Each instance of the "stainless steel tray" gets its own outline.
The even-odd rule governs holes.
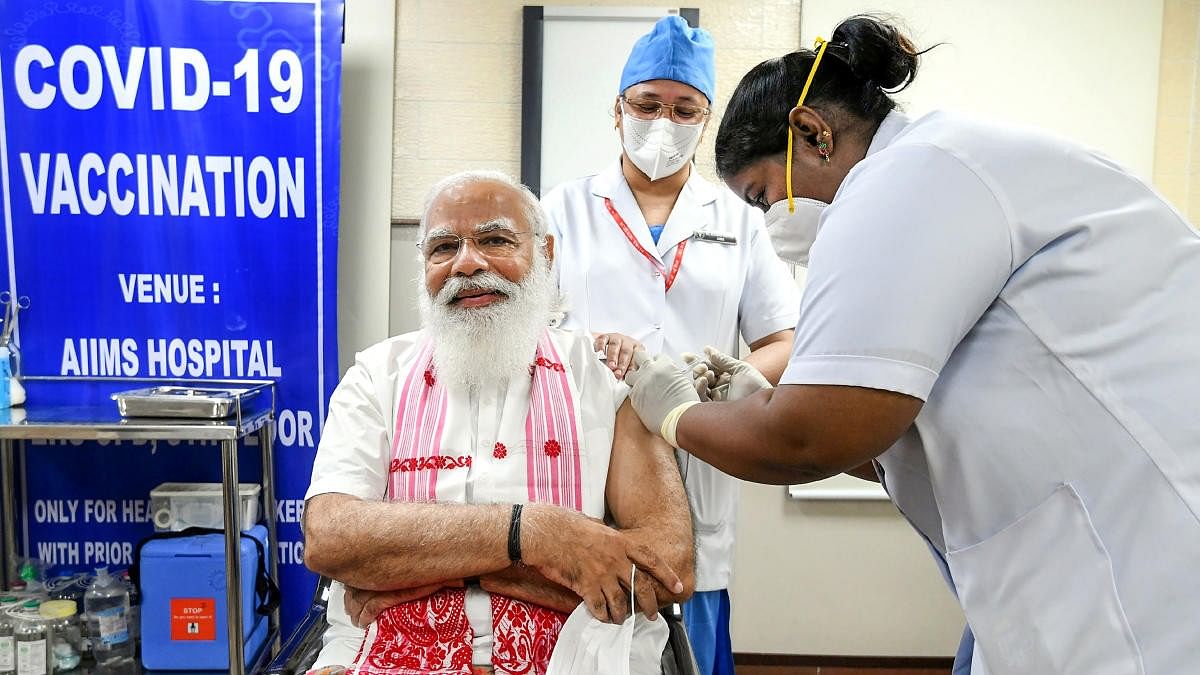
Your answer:
[[[124,417],[172,417],[218,419],[230,416],[237,412],[239,403],[243,404],[258,394],[261,389],[255,388],[202,387],[175,386],[157,386],[114,393],[111,398],[117,402],[119,413]]]

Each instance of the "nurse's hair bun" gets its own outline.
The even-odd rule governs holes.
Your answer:
[[[827,53],[845,61],[854,75],[892,93],[903,89],[915,78],[918,67],[919,52],[908,37],[885,19],[870,15],[857,15],[846,19],[837,26],[832,35]]]
[[[783,154],[788,148],[790,112],[799,100],[811,75],[811,85],[803,104],[822,115],[835,132],[856,134],[868,144],[878,126],[897,105],[891,94],[907,87],[916,76],[919,58],[926,50],[918,51],[893,21],[867,15],[857,15],[844,20],[834,31],[820,63],[816,64],[817,51],[803,49],[758,64],[743,77],[725,107],[715,141],[716,168],[719,176],[727,180],[758,160],[769,157],[784,161]],[[800,140],[815,147],[821,140],[811,135]]]

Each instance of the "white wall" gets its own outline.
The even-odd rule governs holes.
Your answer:
[[[1155,186],[1185,214],[1194,226],[1200,227],[1200,0],[1165,0],[1164,7],[1161,65],[1155,157]]]
[[[1163,8],[1162,0],[806,0],[802,5],[802,37],[807,47],[818,34],[828,39],[839,20],[858,12],[889,12],[903,18],[919,47],[945,42],[924,57],[915,83],[898,96],[909,112],[919,114],[935,108],[950,108],[1040,127],[1062,133],[1103,151],[1148,179],[1152,176]]]
[[[346,0],[345,42],[343,49],[341,179],[338,249],[338,340],[340,373],[352,365],[355,352],[388,336],[391,187],[392,156],[391,152],[396,13],[395,3],[377,0]]]
[[[414,289],[418,275],[423,274],[423,263],[419,262],[417,248],[417,225],[405,225],[393,226],[391,234],[391,293],[389,327],[391,335],[398,335],[418,329],[420,324],[416,298]]]
[[[905,656],[948,656],[954,654],[964,622],[957,604],[934,567],[927,549],[888,501],[833,502],[787,499],[785,487],[743,484],[734,577],[731,589],[733,643],[735,651],[757,653]]]
[[[924,58],[915,84],[898,97],[911,114],[942,106],[1039,126],[1076,138],[1107,153],[1149,179],[1152,173],[1162,15],[1162,2],[1109,0],[971,0],[804,0],[800,29],[805,47],[818,35],[827,38],[840,20],[857,12],[890,12],[903,18],[919,46],[947,41]],[[748,485],[744,488],[733,586],[733,641],[737,652],[889,655],[951,655],[963,622],[952,597],[929,562],[929,554],[890,504],[786,502],[782,488]]]
[[[398,219],[418,218],[427,187],[448,174],[465,169],[493,168],[518,176],[520,172],[522,6],[528,4],[582,6],[683,6],[700,8],[701,25],[711,32],[716,43],[717,114],[742,75],[757,62],[795,48],[799,43],[800,0],[689,0],[669,3],[658,0],[399,0],[398,25],[392,216]],[[715,179],[713,149],[717,119],[713,119],[696,156],[700,173]],[[605,124],[587,132],[617,141],[610,118]],[[620,75],[603,76],[588,72],[584,77],[609,78],[614,95]],[[573,116],[572,104],[564,103],[558,115]],[[612,105],[608,100],[600,113],[606,117]]]

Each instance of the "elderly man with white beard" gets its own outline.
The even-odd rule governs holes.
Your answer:
[[[469,172],[445,178],[431,190],[421,225],[420,331],[391,338],[362,351],[334,392],[313,469],[303,522],[306,566],[337,581],[329,605],[329,630],[317,665],[341,664],[363,674],[456,673],[544,673],[567,615],[582,603],[596,620],[619,623],[636,610],[639,625],[654,617],[659,607],[688,597],[693,585],[693,540],[690,515],[672,449],[647,431],[626,401],[627,390],[594,354],[592,338],[547,327],[558,300],[551,268],[554,244],[536,196],[510,178],[494,172]],[[653,673],[666,638],[659,620],[657,629],[635,632],[633,653],[653,654]],[[630,585],[636,593],[636,608],[630,607]]]

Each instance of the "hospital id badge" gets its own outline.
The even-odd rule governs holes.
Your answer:
[[[692,236],[697,240],[731,246],[737,245],[737,237],[728,234],[699,230],[695,230]]]

